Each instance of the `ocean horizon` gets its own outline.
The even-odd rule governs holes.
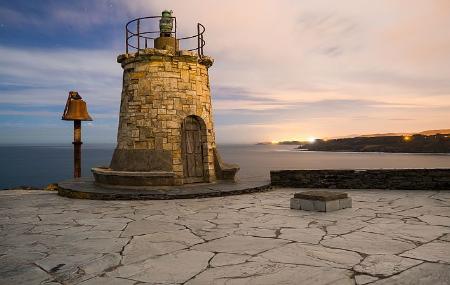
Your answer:
[[[238,173],[238,178],[243,180],[260,179],[269,179],[270,170],[287,169],[340,169],[407,168],[450,168],[450,154],[396,153],[372,153],[297,151],[294,145],[265,145],[243,144],[219,144],[218,148],[224,161],[239,164],[241,169]],[[0,189],[8,189],[23,186],[42,188],[49,184],[72,178],[73,172],[73,149],[71,144],[28,144],[14,145],[6,144],[0,145]],[[91,176],[91,168],[97,166],[108,166],[116,143],[84,143],[82,149],[82,176]]]

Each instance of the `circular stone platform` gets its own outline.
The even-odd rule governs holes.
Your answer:
[[[126,188],[122,187],[102,186],[97,185],[92,178],[80,178],[68,180],[58,183],[58,194],[65,197],[82,199],[105,200],[157,200],[180,199],[216,197],[267,191],[271,189],[269,181],[250,181],[226,182],[187,184],[180,186],[157,186],[135,187],[131,186]]]

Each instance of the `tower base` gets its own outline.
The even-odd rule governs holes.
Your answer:
[[[96,183],[100,185],[119,186],[167,186],[180,185],[181,183],[177,181],[176,176],[174,172],[166,171],[150,171],[146,172],[140,171],[117,171],[110,168],[102,167],[97,167],[91,169]]]
[[[80,178],[76,179],[71,179],[64,181],[58,183],[58,194],[65,197],[83,199],[108,200],[157,200],[180,199],[215,197],[269,191],[271,188],[269,181],[251,181],[229,182],[204,183],[196,184],[189,184],[178,186],[131,186],[125,187],[107,186],[99,185],[90,178]]]

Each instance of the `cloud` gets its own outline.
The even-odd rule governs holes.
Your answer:
[[[214,96],[216,100],[250,100],[256,102],[276,102],[280,100],[268,98],[261,97],[262,94],[267,94],[266,92],[262,91],[250,90],[243,87],[223,86],[218,86],[214,87]]]
[[[0,7],[0,16],[2,28],[8,27],[11,26],[36,26],[41,24],[44,23],[43,19],[41,18],[28,17],[20,11],[5,7]]]
[[[123,47],[123,29],[126,22],[132,18],[158,14],[164,9],[173,9],[177,19],[180,35],[188,36],[196,33],[196,22],[206,25],[206,53],[217,59],[210,70],[213,103],[219,141],[251,141],[292,137],[306,133],[315,137],[344,135],[351,133],[402,131],[433,128],[447,128],[450,116],[445,110],[450,107],[450,35],[445,28],[450,26],[450,9],[448,0],[413,1],[401,0],[395,1],[345,0],[335,4],[325,0],[309,1],[280,0],[222,1],[147,1],[143,0],[129,1],[112,0],[96,2],[84,1],[68,4],[50,3],[48,9],[39,8],[37,13],[8,6],[0,9],[1,22],[21,29],[23,19],[29,19],[37,33],[54,34],[54,40],[42,48],[42,40],[14,46],[0,39],[0,104],[8,104],[9,111],[37,117],[52,111],[63,103],[70,89],[78,90],[88,103],[90,109],[107,119],[111,118],[110,126],[115,126],[121,87],[121,69],[114,59]],[[73,30],[74,46],[65,46],[61,38]],[[27,109],[30,105],[39,106],[42,110]],[[61,25],[71,29],[60,29]]]
[[[68,128],[67,123],[60,120],[69,90],[77,90],[87,103],[89,111],[95,122],[91,129],[96,129],[85,133],[86,140],[93,142],[114,142],[116,132],[121,90],[121,79],[122,71],[120,65],[115,60],[115,53],[105,50],[55,49],[8,47],[0,46],[0,102],[0,129],[2,133],[0,143],[12,143],[16,140],[22,142],[43,142],[48,139],[54,142],[63,142]],[[38,138],[39,134],[48,133],[44,138]],[[107,126],[102,132],[102,126]]]
[[[116,8],[113,1],[100,1],[78,0],[80,1],[70,3],[66,2],[62,2],[46,1],[46,3],[36,3],[27,2],[16,5],[18,3],[4,3],[3,7],[0,7],[0,17],[2,24],[10,28],[16,28],[39,29],[39,32],[48,32],[58,30],[63,25],[68,25],[87,31],[97,25],[101,26],[113,19],[114,21],[120,16],[123,11]]]
[[[62,49],[55,50],[24,48],[12,48],[0,46],[0,76],[2,80],[0,84],[0,103],[4,104],[31,105],[59,105],[64,104],[69,90],[78,90],[90,105],[113,107],[117,109],[117,105],[120,99],[121,85],[121,66],[115,62],[115,56],[111,51]]]

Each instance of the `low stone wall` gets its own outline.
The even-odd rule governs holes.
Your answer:
[[[325,188],[348,189],[389,189],[428,190],[450,190],[450,167],[443,169],[377,169],[355,170],[282,170],[270,172],[271,180],[271,184],[274,186],[303,188]]]

